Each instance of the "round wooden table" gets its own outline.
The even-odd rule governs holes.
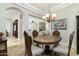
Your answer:
[[[41,44],[45,44],[45,48],[44,52],[51,52],[49,48],[51,48],[49,46],[50,44],[54,44],[59,43],[59,42],[61,39],[61,37],[59,36],[51,36],[45,35],[47,36],[39,36],[33,39],[34,42],[38,44],[36,45]]]

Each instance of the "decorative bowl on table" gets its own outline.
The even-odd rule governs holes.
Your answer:
[[[4,34],[3,32],[0,32],[0,40],[1,40]]]

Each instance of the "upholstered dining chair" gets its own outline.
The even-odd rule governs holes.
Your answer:
[[[25,56],[26,54],[30,56],[32,55],[31,50],[31,41],[29,41],[30,39],[28,36],[28,32],[27,34],[25,30],[24,32],[24,36],[25,42]],[[30,43],[30,44],[29,45],[29,43]]]
[[[34,40],[36,37],[38,37],[38,32],[35,30],[33,30],[32,35]],[[40,47],[39,44],[32,41],[34,46],[35,45],[39,47]]]
[[[38,36],[38,32],[35,30],[33,30],[32,34],[34,38]]]
[[[24,31],[25,43],[25,55],[30,56],[34,55],[38,55],[42,53],[43,51],[43,49],[36,46],[32,45],[32,38]]]
[[[69,39],[69,43],[68,47],[66,47],[62,45],[61,44],[54,48],[53,47],[53,51],[58,53],[58,55],[62,55],[63,54],[69,56],[70,56],[70,52],[71,48],[74,35],[74,30],[70,35]]]
[[[52,35],[59,36],[60,36],[60,32],[57,30],[55,30],[52,34]]]
[[[52,34],[52,36],[60,36],[60,32],[57,30],[55,30]],[[60,42],[62,39],[62,37],[60,37],[60,40],[55,44],[52,46],[54,47],[58,46]]]

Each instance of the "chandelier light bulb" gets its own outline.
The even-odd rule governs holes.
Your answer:
[[[44,19],[47,17],[43,16],[43,20]]]
[[[54,19],[54,17],[51,18]]]
[[[51,15],[53,16],[51,17],[56,17],[56,13],[55,13]]]
[[[46,17],[49,17],[49,13],[46,13]]]

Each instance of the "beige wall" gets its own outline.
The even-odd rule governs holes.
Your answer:
[[[3,3],[2,5],[0,2],[0,31],[5,33],[6,29],[6,21],[5,17],[6,13],[5,10],[7,6],[8,8],[8,5]]]
[[[28,10],[17,5],[13,4],[12,6],[13,6],[19,9],[23,12],[23,17],[22,18],[18,18],[20,19],[19,24],[20,25],[19,28],[19,37],[21,38],[25,37],[23,36],[23,32],[24,30],[28,32],[28,27],[29,23],[28,25],[29,21],[28,22],[29,18],[29,15],[33,15],[37,17],[42,17],[40,15],[30,11],[31,10]],[[21,34],[21,35],[20,36],[20,34]]]
[[[24,29],[26,31],[28,31],[27,27],[28,29],[28,17],[29,15],[33,15],[37,17],[42,17],[40,15],[31,11],[21,7],[15,4],[11,4],[7,3],[9,4],[5,3],[1,3],[3,4],[0,4],[0,31],[5,32],[6,30],[6,25],[7,17],[6,19],[7,15],[8,15],[10,15],[8,16],[12,18],[8,20],[12,20],[12,21],[16,19],[19,19],[19,25],[18,23],[19,27],[19,34],[18,32],[19,36],[19,39],[23,38],[23,33]],[[7,8],[13,8],[14,6],[15,8],[16,9],[12,9],[16,11],[13,11],[13,13],[9,12],[11,13],[7,14],[6,10],[7,12]],[[22,13],[22,17],[23,15],[22,19],[20,16],[20,12],[18,12],[19,9]],[[18,9],[18,10],[17,11],[17,9]],[[12,30],[12,29],[11,28],[11,30]]]
[[[75,31],[75,33],[73,41],[72,47],[75,48],[76,51],[76,47],[77,41],[76,43],[77,38],[76,40],[77,36],[76,38],[76,30],[77,26],[76,28],[77,21],[76,20],[76,16],[79,15],[78,11],[79,13],[79,4],[72,4],[71,6],[58,11],[56,11],[57,16],[56,19],[62,19],[66,18],[67,24],[67,30],[60,30],[61,36],[62,36],[62,40],[61,44],[65,44],[63,45],[67,46],[69,41],[69,36],[72,31]]]

